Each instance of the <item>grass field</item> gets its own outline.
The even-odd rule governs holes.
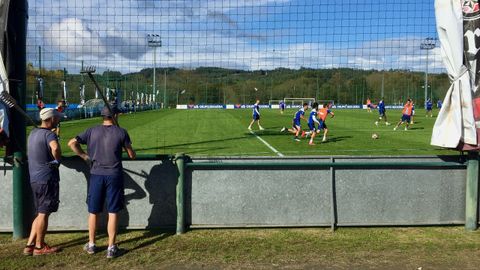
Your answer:
[[[11,234],[0,234],[0,269],[420,269],[424,270],[461,269],[477,269],[480,262],[480,232],[466,232],[463,227],[421,227],[417,228],[340,228],[334,233],[325,228],[308,228],[298,229],[194,230],[178,236],[171,232],[159,231],[130,231],[121,233],[118,238],[120,248],[124,255],[110,261],[105,258],[105,234],[100,234],[97,243],[102,250],[98,254],[88,255],[81,249],[88,238],[86,232],[47,234],[46,240],[52,245],[60,246],[63,250],[58,254],[35,257],[26,257],[21,254],[26,240],[12,241]]]
[[[271,148],[286,156],[311,155],[428,155],[457,154],[458,152],[437,148],[430,145],[430,138],[435,118],[426,118],[423,110],[418,109],[414,124],[409,131],[404,131],[402,126],[398,131],[393,131],[393,126],[399,119],[401,115],[400,110],[388,110],[388,115],[391,126],[380,124],[377,128],[374,123],[378,116],[376,112],[369,113],[364,110],[335,110],[335,117],[327,120],[329,131],[329,137],[327,142],[321,143],[321,136],[317,136],[315,146],[309,146],[306,138],[299,142],[294,142],[290,134],[279,132],[282,126],[290,127],[294,110],[287,110],[283,115],[277,110],[262,109],[262,117],[261,121],[264,131],[259,131],[257,125],[253,127],[254,135],[246,129],[251,119],[251,109],[244,110],[161,110],[122,115],[119,121],[121,126],[126,128],[130,134],[135,148],[139,154],[174,154],[180,152],[193,156],[273,156],[277,155]],[[72,154],[66,145],[68,140],[85,129],[101,122],[100,118],[70,121],[62,123],[61,143],[64,155],[68,156]],[[373,140],[370,135],[374,132],[379,135],[379,139]],[[306,123],[302,123],[302,128],[307,128]],[[256,135],[265,141],[263,143]]]

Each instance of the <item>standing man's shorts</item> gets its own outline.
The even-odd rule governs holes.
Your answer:
[[[45,183],[41,182],[31,182],[31,186],[33,194],[34,201],[35,207],[37,213],[48,214],[52,213],[57,211],[59,206],[59,180],[55,179],[51,179]]]
[[[107,209],[108,213],[117,213],[121,211],[124,207],[124,183],[122,173],[114,175],[96,175],[92,174],[90,179],[87,198],[88,212],[93,214],[102,212],[105,201],[106,199],[107,205]]]
[[[254,116],[253,114],[253,120],[260,120],[260,115],[255,114]]]

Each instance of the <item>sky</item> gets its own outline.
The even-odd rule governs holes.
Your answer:
[[[419,71],[444,72],[439,46],[429,51],[419,49],[424,38],[437,38],[433,5],[434,1],[393,0],[387,1],[356,0],[350,1],[299,0],[129,0],[104,1],[100,0],[36,0],[29,3],[29,20],[27,38],[27,60],[37,68],[39,64],[38,46],[42,47],[42,67],[53,69],[67,68],[70,73],[79,71],[82,61],[87,65],[95,65],[98,70],[115,70],[123,73],[134,72],[154,66],[193,69],[200,66],[206,66],[248,70],[269,70],[277,68],[326,68],[347,67],[363,69],[405,69]],[[147,34],[160,35],[162,46],[155,48],[147,46]]]

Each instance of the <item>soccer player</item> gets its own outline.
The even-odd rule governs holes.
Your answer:
[[[299,109],[295,114],[293,120],[293,124],[291,129],[288,129],[289,132],[295,134],[294,139],[296,141],[300,141],[300,139],[298,137],[301,131],[302,133],[302,137],[305,136],[305,132],[301,130],[301,119],[306,120],[305,116],[305,112],[308,108],[308,103],[304,103],[302,108]],[[284,126],[281,130],[281,132],[284,132],[286,129]]]
[[[311,135],[311,137],[309,143],[309,145],[315,145],[313,142],[314,139],[316,134],[316,129],[315,124],[316,122],[319,126],[320,123],[317,118],[317,114],[318,104],[317,102],[314,102],[312,106],[312,109],[309,116],[308,122],[308,126],[310,131],[307,133]]]
[[[437,108],[440,109],[441,109],[443,104],[442,100],[438,100],[437,103]]]
[[[433,104],[430,98],[429,98],[426,103],[425,105],[426,109],[426,117],[431,117],[433,116],[432,112]]]
[[[371,112],[372,104],[370,98],[367,98],[366,102],[367,108],[367,112]]]
[[[323,128],[324,132],[322,142],[324,142],[327,140],[327,136],[328,130],[326,123],[326,118],[328,114],[330,114],[332,119],[334,117],[334,113],[328,108],[328,104],[326,102],[318,112],[318,118],[320,119],[317,132],[318,134]]]
[[[256,120],[258,125],[258,126],[260,130],[264,130],[264,129],[260,124],[260,108],[259,106],[260,100],[257,99],[255,105],[254,103],[253,112],[253,118],[248,128],[250,130],[252,130],[252,125],[253,125]]]
[[[413,100],[411,100],[411,108],[412,106],[411,117],[410,124],[414,124],[415,109]]]
[[[284,112],[285,108],[285,102],[284,101],[280,101],[279,108],[280,106],[281,114],[285,113]]]
[[[381,122],[382,118],[385,122],[385,125],[390,125],[390,124],[387,119],[385,105],[382,96],[382,98],[379,102],[377,106],[379,114],[379,120],[375,122],[375,125],[378,126],[380,120]]]
[[[393,130],[397,130],[398,127],[403,123],[405,123],[406,124],[405,129],[407,131],[410,123],[412,112],[412,103],[411,99],[408,99],[406,103],[402,112],[402,118],[394,128]]]

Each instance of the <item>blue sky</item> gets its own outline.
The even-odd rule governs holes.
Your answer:
[[[105,69],[133,72],[153,65],[153,49],[147,46],[146,34],[157,34],[161,36],[163,46],[156,51],[157,66],[171,66],[190,69],[200,66],[214,66],[247,70],[308,67],[314,68],[349,67],[368,69],[401,69],[424,70],[426,65],[426,51],[420,50],[420,43],[427,37],[436,37],[433,1],[414,1],[410,0],[382,1],[357,0],[347,2],[300,0],[176,0],[154,1],[150,0],[114,1],[88,0],[38,0],[30,2],[28,34],[28,61],[38,66],[37,48],[42,45],[42,63],[45,68],[66,68],[74,72],[78,71],[82,60],[89,65],[96,65],[100,70]],[[443,71],[438,47],[429,52],[429,71]]]

